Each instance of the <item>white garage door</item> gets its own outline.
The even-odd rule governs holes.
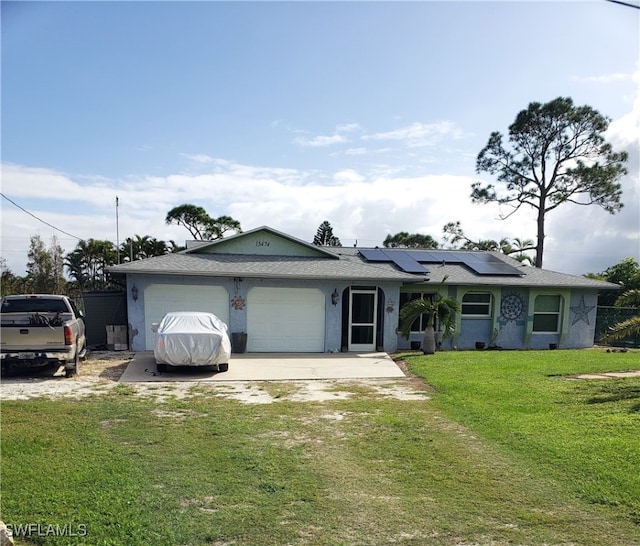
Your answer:
[[[155,335],[151,328],[152,323],[158,323],[168,311],[200,311],[213,313],[228,325],[229,321],[229,296],[226,288],[211,286],[176,285],[168,285],[154,284],[144,289],[145,317],[146,330],[145,335],[146,350],[153,350],[155,341]]]
[[[250,290],[247,299],[248,352],[324,352],[325,322],[325,297],[319,289],[285,288],[274,288],[258,287]]]

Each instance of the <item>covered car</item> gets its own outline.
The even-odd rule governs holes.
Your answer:
[[[231,352],[231,345],[227,330],[227,325],[214,314],[205,312],[171,312],[166,314],[157,327],[154,354],[159,371],[166,370],[166,366],[216,366],[219,371],[227,371]]]

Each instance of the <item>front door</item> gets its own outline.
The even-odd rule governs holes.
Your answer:
[[[349,351],[375,351],[375,346],[377,327],[377,291],[374,287],[370,289],[364,288],[362,289],[351,289],[350,294],[349,327]]]

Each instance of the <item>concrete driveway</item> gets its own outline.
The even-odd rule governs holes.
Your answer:
[[[404,374],[387,353],[255,353],[233,354],[229,363],[229,371],[221,373],[196,367],[172,368],[171,372],[161,373],[157,372],[153,351],[137,352],[121,377],[120,382],[202,381],[209,382],[244,381],[271,381],[333,379],[404,378]]]

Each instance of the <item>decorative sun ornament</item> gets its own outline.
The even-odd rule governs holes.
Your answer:
[[[241,297],[241,296],[237,295],[231,300],[231,304],[232,306],[235,310],[240,310],[244,308],[246,304],[245,300]]]
[[[500,310],[502,317],[508,321],[516,321],[522,317],[524,310],[524,299],[521,295],[514,293],[509,293],[502,300]]]

